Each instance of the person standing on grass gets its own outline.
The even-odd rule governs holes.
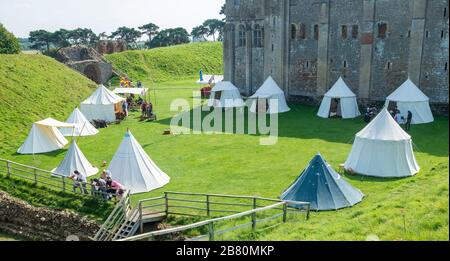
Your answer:
[[[408,111],[406,122],[406,131],[410,131],[411,127],[412,119],[413,119],[413,115],[411,111]]]
[[[80,187],[81,193],[88,194],[86,187],[87,182],[87,178],[85,174],[80,173],[78,170],[75,170],[74,172],[69,178],[75,181],[73,185],[73,192],[76,193],[76,189]]]
[[[125,100],[122,104],[122,109],[125,115],[125,117],[128,117],[128,102],[126,101]]]
[[[144,102],[141,104],[141,107],[142,117],[146,117],[147,111],[147,107],[148,105],[146,101],[142,101]]]

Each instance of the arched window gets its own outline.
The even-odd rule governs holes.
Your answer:
[[[253,43],[255,48],[263,47],[263,29],[260,25],[256,24],[254,27],[254,35],[253,39],[254,41]]]
[[[387,28],[387,24],[382,22],[381,21],[378,25],[378,38],[384,39],[386,38]]]
[[[295,24],[291,24],[291,40],[295,40],[297,37],[297,26]]]
[[[238,38],[239,47],[245,47],[246,45],[246,31],[244,26],[242,25],[239,26],[238,34],[239,40]]]
[[[315,24],[317,25],[314,25],[314,39],[317,40],[319,39],[319,25]]]
[[[301,23],[300,22],[299,29],[299,38],[302,39],[306,39],[306,28],[305,24]]]

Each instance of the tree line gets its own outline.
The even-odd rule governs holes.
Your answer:
[[[58,49],[75,45],[84,45],[93,47],[101,40],[122,40],[126,42],[130,49],[139,49],[137,42],[144,34],[149,38],[145,43],[145,47],[150,48],[164,47],[174,45],[183,44],[191,42],[191,35],[195,41],[207,41],[207,37],[212,37],[213,41],[223,41],[223,29],[226,22],[216,19],[208,19],[201,25],[194,28],[190,33],[185,29],[181,27],[161,30],[159,26],[153,23],[148,23],[137,28],[124,27],[120,27],[109,35],[104,32],[98,35],[88,28],[78,28],[73,30],[61,29],[54,32],[50,32],[45,30],[41,30],[31,31],[28,39],[31,44],[32,49],[40,50],[49,55],[52,49]]]

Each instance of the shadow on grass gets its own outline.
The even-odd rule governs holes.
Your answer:
[[[41,155],[56,158],[63,154],[67,154],[65,153],[69,150],[67,149],[61,149],[59,150],[47,153],[31,154],[20,154],[16,152],[10,155],[10,156],[15,157],[19,157],[17,158],[24,157],[33,157],[35,155]]]
[[[394,181],[398,181],[408,179],[413,177],[394,178],[384,178],[368,176],[361,175],[357,174],[358,175],[354,175],[347,173],[346,173],[342,176],[344,176],[349,180],[361,182],[383,183],[389,183]]]
[[[279,115],[279,131],[278,136],[282,137],[302,139],[314,139],[323,140],[329,142],[345,144],[352,144],[356,133],[363,129],[366,125],[361,117],[354,119],[324,119],[317,117],[317,107],[294,104],[290,104],[291,111]],[[436,156],[449,156],[448,147],[443,145],[448,144],[448,118],[438,117],[434,123],[425,125],[419,125],[413,126],[410,135],[412,136],[416,151]],[[249,124],[248,112],[248,108],[244,108],[244,135],[261,136],[261,133],[249,133],[248,122]],[[194,123],[194,109],[184,113],[182,115],[190,114],[190,127],[191,131],[202,131],[201,127],[195,127]],[[236,126],[233,126],[233,132],[225,130],[225,115],[223,112],[222,121],[222,132],[225,133],[237,134]],[[160,124],[170,126],[173,118],[167,118],[156,121]],[[202,122],[213,110],[201,113],[201,118]],[[237,111],[240,109],[234,109],[233,124],[236,125]],[[271,121],[267,115],[267,125]],[[210,124],[214,124],[213,120]]]

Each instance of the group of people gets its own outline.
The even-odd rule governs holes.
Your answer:
[[[371,122],[378,114],[379,111],[377,107],[373,105],[369,105],[371,106],[368,106],[366,112],[364,116],[364,121],[367,123]]]
[[[394,110],[390,110],[390,113],[391,115],[397,123],[401,126],[405,125],[405,130],[408,131],[411,129],[411,125],[413,117],[413,115],[411,111],[408,111],[406,119],[404,116],[403,117],[400,110],[399,110],[396,106]]]
[[[413,113],[410,111],[408,111],[406,119],[403,115],[402,115],[400,110],[396,106],[394,109],[389,111],[389,112],[393,118],[400,126],[404,126],[406,131],[410,131],[413,117]],[[375,106],[368,106],[364,117],[364,121],[367,123],[371,122],[378,114],[379,112],[378,108]]]
[[[120,87],[123,88],[128,88],[133,86],[133,84],[131,80],[127,77],[120,77]]]
[[[106,200],[119,199],[122,197],[125,192],[124,186],[117,181],[113,180],[110,171],[104,170],[101,175],[101,177],[92,181],[91,185],[95,194],[100,196]],[[87,177],[84,173],[79,172],[81,171],[76,170],[69,178],[74,180],[73,188],[73,192],[76,193],[79,188],[82,194],[88,194],[87,185],[88,184]]]
[[[144,101],[143,100],[140,106],[141,106],[141,113],[142,117],[147,118],[152,117],[153,115],[153,104],[149,101],[150,102]]]
[[[132,79],[131,81],[128,77],[121,77],[120,80],[120,87],[123,88],[130,88],[134,87],[133,83]],[[142,88],[143,86],[141,81],[139,80],[136,85],[137,88]]]

